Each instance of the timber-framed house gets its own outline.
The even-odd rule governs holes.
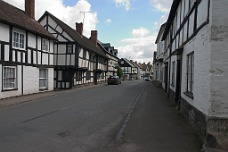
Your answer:
[[[106,54],[106,55],[108,58],[108,70],[106,75],[109,76],[117,75],[117,68],[119,65],[118,66],[119,58],[117,57],[118,53],[118,50],[114,48],[114,47],[109,44],[111,43],[103,43],[99,41],[98,43],[101,48],[103,49]]]
[[[130,61],[125,58],[121,58],[119,61],[119,64],[123,72],[123,79],[126,80],[132,80],[136,79],[137,75],[137,68],[134,64],[130,63],[132,62]]]
[[[228,8],[227,10],[228,0],[174,0],[171,9],[162,38],[164,42],[164,60],[165,76],[164,80],[168,80],[165,83],[166,91],[171,99],[176,103],[183,114],[197,130],[201,138],[204,143],[205,149],[213,149],[228,150],[228,108],[228,104],[227,100],[228,96],[227,92],[228,88],[228,44],[228,15]]]
[[[54,74],[53,61],[53,50],[55,38],[46,30],[34,19],[35,15],[35,0],[25,0],[25,11],[19,9],[1,0],[0,3],[0,74],[0,99],[5,98],[29,94],[37,93],[45,91],[53,90],[53,78]]]
[[[98,46],[97,41],[97,30],[91,31],[91,37],[90,39],[84,36],[83,35],[83,23],[76,23],[76,29],[74,29],[69,26],[50,13],[46,11],[38,21],[58,40],[55,44],[54,50],[54,54],[55,76],[54,74],[55,85],[54,85],[56,89],[68,89],[78,85],[93,84],[101,83],[106,81],[106,77],[108,60],[105,54],[102,49]]]

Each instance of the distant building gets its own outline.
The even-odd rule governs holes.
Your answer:
[[[126,80],[135,80],[137,77],[137,67],[130,61],[125,58],[121,58],[119,61],[119,64],[123,71],[123,79]]]
[[[108,77],[113,75],[117,75],[117,68],[119,65],[118,66],[119,58],[117,57],[118,53],[118,50],[117,49],[113,49],[115,48],[109,44],[111,43],[103,43],[99,41],[98,43],[102,49],[103,49],[105,53],[108,58],[108,70],[106,75],[108,76]]]

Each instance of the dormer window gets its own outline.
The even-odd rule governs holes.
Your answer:
[[[48,40],[43,38],[42,41],[42,50],[46,51],[50,50],[48,48],[49,44],[48,46]]]
[[[13,47],[16,48],[21,49],[25,49],[25,34],[21,32],[15,31],[13,33]]]

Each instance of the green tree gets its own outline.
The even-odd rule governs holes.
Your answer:
[[[117,69],[117,76],[122,77],[123,73],[123,72],[120,66],[118,66]]]

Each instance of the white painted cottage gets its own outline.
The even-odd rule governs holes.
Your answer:
[[[17,96],[36,93],[40,92],[53,90],[53,78],[54,74],[53,63],[53,49],[55,38],[47,31],[34,19],[35,9],[35,4],[34,0],[25,0],[25,11],[19,9],[1,0],[0,3],[0,74],[0,99]]]
[[[163,59],[164,77],[163,81],[167,89],[170,98],[177,103],[182,113],[197,130],[204,144],[204,149],[213,149],[228,150],[228,78],[228,8],[227,10],[228,0],[174,0],[171,9],[162,38],[164,42],[164,54]]]

